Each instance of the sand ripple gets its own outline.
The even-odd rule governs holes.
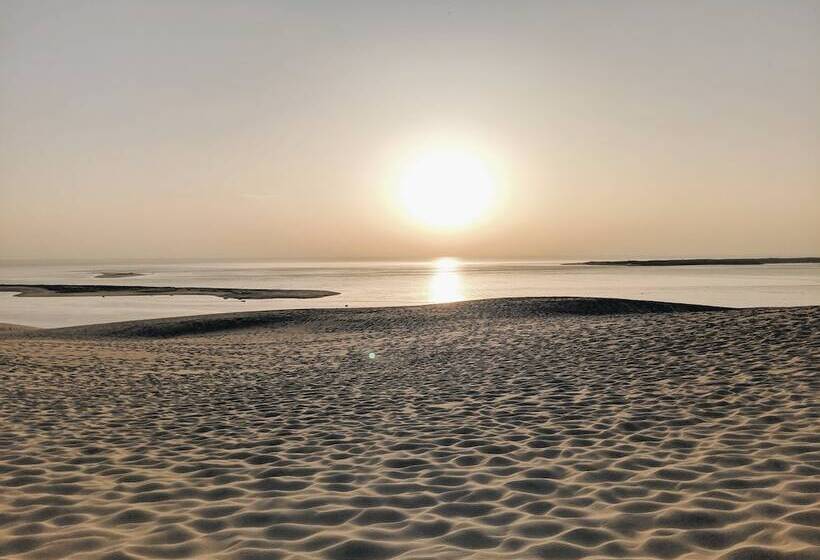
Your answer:
[[[410,309],[287,312],[139,323],[41,332],[10,330],[0,333],[0,557],[31,559],[82,558],[116,560],[162,558],[384,560],[388,559],[535,558],[551,559],[616,558],[791,560],[820,558],[820,442],[817,404],[820,308],[712,311],[593,300],[505,300]]]

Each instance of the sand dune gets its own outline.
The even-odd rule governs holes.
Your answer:
[[[0,323],[0,332],[15,330],[22,330],[26,329],[31,330],[36,329],[36,327],[27,326],[23,325],[8,323]]]
[[[381,327],[405,323],[411,326],[420,322],[464,320],[474,319],[528,317],[565,314],[574,315],[610,315],[699,311],[717,311],[723,308],[696,305],[608,298],[588,298],[554,297],[550,298],[502,298],[490,300],[423,306],[397,307],[381,310],[369,308],[291,310],[226,313],[88,325],[42,330],[40,336],[81,337],[170,337],[249,328],[323,322],[358,328],[365,324],[371,327]]]
[[[411,308],[297,311],[231,314],[31,331],[0,331],[0,556],[27,559],[69,558],[368,559],[546,558],[820,559],[820,443],[817,401],[820,355],[820,308],[729,310],[621,300],[560,298],[496,300]]]

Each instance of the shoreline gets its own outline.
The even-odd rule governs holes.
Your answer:
[[[600,260],[580,262],[561,263],[565,265],[623,266],[695,266],[718,265],[728,265],[743,266],[773,264],[820,264],[820,257],[796,257],[794,258],[736,258],[714,259],[705,258],[701,259],[658,259],[636,260]]]
[[[132,286],[114,285],[35,284],[0,284],[0,292],[13,292],[17,294],[13,297],[86,297],[131,296],[186,295],[211,296],[229,299],[245,300],[252,299],[311,299],[339,295],[340,292],[319,290],[257,289],[180,287]]]
[[[737,310],[751,311],[801,309],[820,307],[816,304],[796,305],[764,305],[752,307],[739,307],[647,299],[585,296],[517,296],[468,299],[450,302],[362,306],[300,307],[195,313],[139,318],[132,318],[54,326],[26,324],[18,321],[0,322],[0,335],[15,329],[36,330],[42,332],[65,331],[73,329],[98,328],[119,325],[137,325],[178,321],[205,322],[229,319],[239,322],[264,322],[264,318],[278,316],[321,317],[328,314],[342,313],[351,316],[393,311],[402,311],[409,313],[430,308],[438,308],[440,316],[447,314],[449,309],[461,309],[461,312],[452,311],[453,315],[468,313],[471,308],[477,310],[482,307],[501,306],[513,307],[530,304],[542,307],[542,312],[546,314],[589,315],[620,315],[645,313],[696,312],[715,312]],[[18,294],[13,297],[70,297],[75,294]],[[106,297],[101,294],[77,294],[77,297]],[[290,297],[281,299],[316,299],[329,296],[316,296],[307,298]],[[4,285],[0,285],[0,293],[17,291],[10,289],[3,289]],[[177,293],[168,295],[202,295]],[[120,293],[114,295],[136,295]],[[144,295],[162,295],[158,294],[139,294]]]
[[[149,273],[127,272],[97,272],[94,277],[96,278],[107,279],[130,278],[134,277],[145,276]]]

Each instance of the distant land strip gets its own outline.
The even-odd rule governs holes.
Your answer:
[[[100,272],[95,275],[95,278],[106,278],[110,279],[115,278],[126,278],[142,276],[146,275],[146,273],[126,272]]]
[[[566,263],[564,264],[585,265],[637,266],[688,266],[711,265],[756,265],[773,264],[820,263],[820,257],[796,257],[794,258],[738,258],[716,259],[679,259],[657,260],[624,260],[602,261],[589,261],[577,263]]]
[[[167,295],[200,295],[220,297],[224,299],[235,299],[239,300],[285,298],[301,299],[318,298],[340,294],[339,292],[320,290],[251,289],[222,288],[180,287],[133,286],[102,285],[35,284],[0,284],[0,292],[18,292],[16,297],[60,297],[83,296],[144,296]]]

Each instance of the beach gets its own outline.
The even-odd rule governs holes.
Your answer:
[[[0,328],[0,556],[14,558],[146,559],[150,558],[285,559],[637,558],[820,559],[820,443],[817,405],[820,307],[733,310],[625,300],[581,298],[527,298],[374,309],[319,309],[226,314],[53,329]]]
[[[227,299],[245,300],[250,299],[305,299],[326,297],[339,294],[338,292],[315,290],[250,289],[188,287],[101,285],[56,284],[0,284],[0,292],[12,292],[18,297],[96,297],[117,296],[121,297],[175,295],[202,296],[212,296]]]

